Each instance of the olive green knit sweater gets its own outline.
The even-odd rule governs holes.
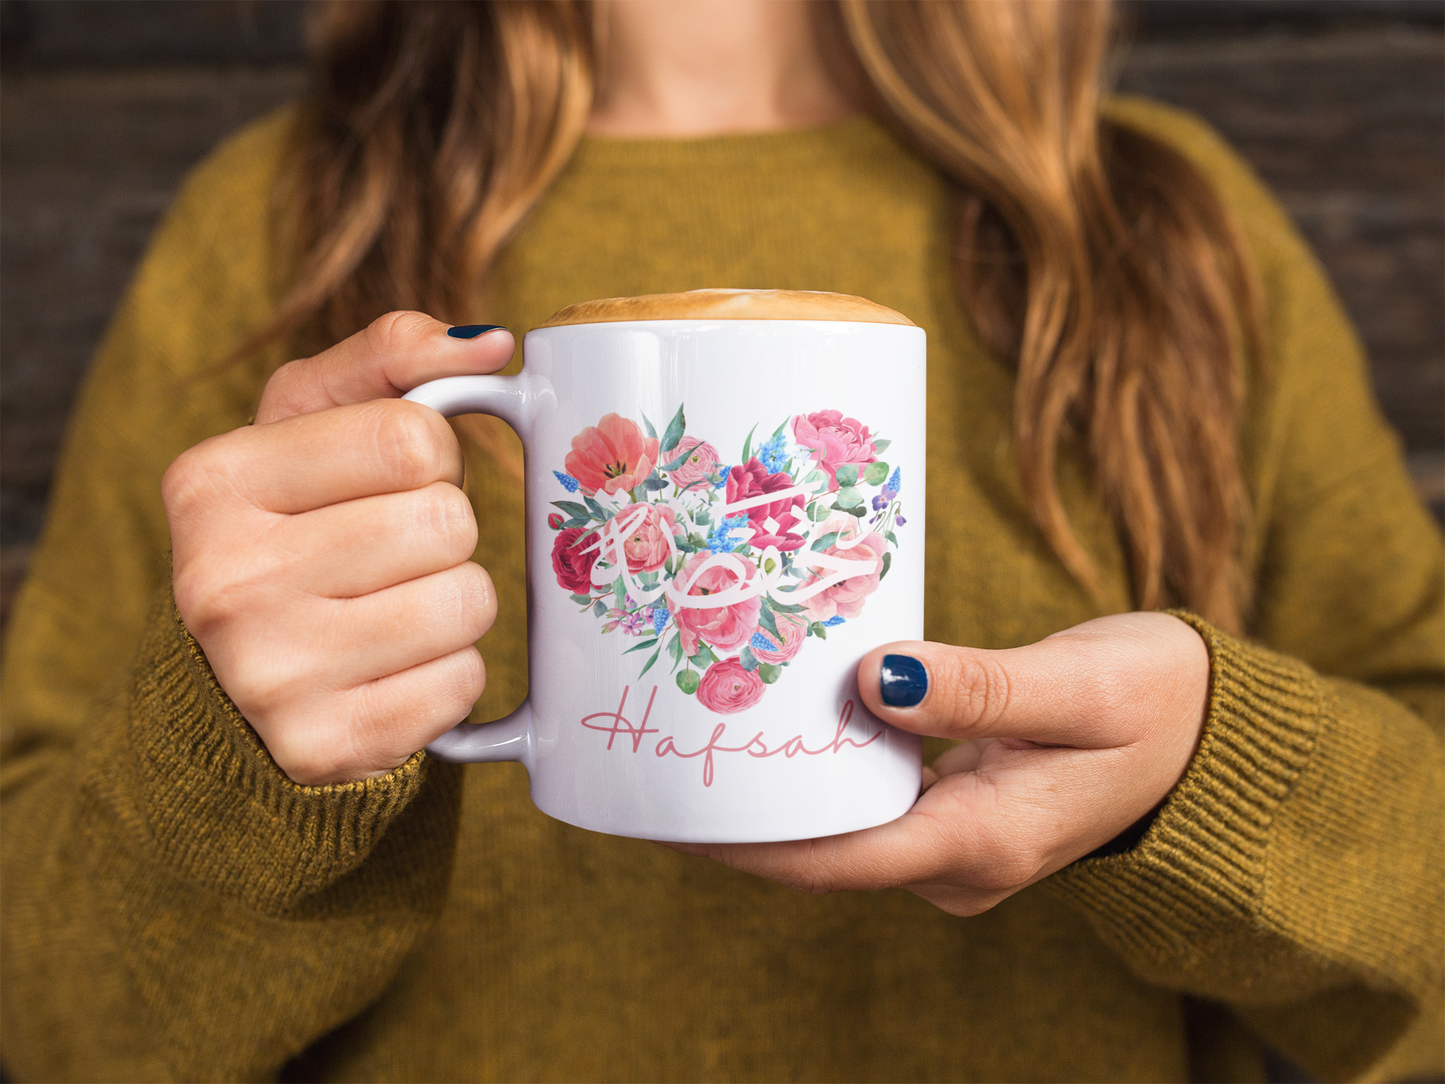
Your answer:
[[[554,822],[531,807],[519,765],[446,767],[419,755],[388,777],[345,786],[302,788],[282,776],[217,684],[170,602],[159,476],[180,450],[248,420],[272,358],[203,373],[266,316],[275,296],[265,210],[289,118],[280,114],[233,139],[192,175],[120,308],[76,412],[45,535],[11,623],[3,709],[3,1058],[19,1079],[675,1080],[1246,1079],[1261,1073],[1260,1039],[1326,1077],[1439,1072],[1442,970],[1442,552],[1437,531],[1413,498],[1395,441],[1372,404],[1358,345],[1312,258],[1252,174],[1193,120],[1127,101],[1119,114],[1172,140],[1211,176],[1250,241],[1268,298],[1268,380],[1254,380],[1243,443],[1256,512],[1251,565],[1259,600],[1246,642],[1201,625],[1214,664],[1209,714],[1200,751],[1147,834],[1128,854],[1082,861],[974,919],[953,918],[903,890],[812,897],[641,841],[601,836]],[[473,317],[524,331],[557,307],[586,298],[724,285],[858,293],[906,313],[929,333],[928,637],[990,648],[1024,643],[1131,602],[1122,550],[1077,461],[1061,468],[1067,505],[1107,583],[1102,607],[1072,582],[1029,521],[1010,434],[1012,371],[981,348],[949,284],[950,189],[938,175],[867,119],[809,131],[671,142],[588,139],[503,258],[492,297]],[[505,714],[526,691],[521,508],[514,457],[471,449],[467,475],[502,613],[483,645],[491,679],[474,718]]]

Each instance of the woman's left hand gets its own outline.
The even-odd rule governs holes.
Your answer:
[[[1024,648],[990,651],[925,642],[898,642],[875,649],[860,664],[857,682],[866,705],[880,719],[913,733],[962,740],[924,770],[924,790],[908,814],[879,827],[827,838],[779,843],[672,846],[809,892],[906,887],[951,914],[974,915],[1107,843],[1153,811],[1183,775],[1201,735],[1209,686],[1210,662],[1203,640],[1190,626],[1166,613],[1131,613],[1091,620]],[[894,705],[924,691],[911,707]]]

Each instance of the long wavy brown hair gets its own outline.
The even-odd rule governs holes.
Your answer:
[[[1242,553],[1250,508],[1237,446],[1245,357],[1260,354],[1262,321],[1251,267],[1236,230],[1208,184],[1180,153],[1101,111],[1102,77],[1115,29],[1108,0],[834,0],[815,5],[820,34],[842,85],[957,184],[956,284],[962,301],[987,345],[1017,366],[1014,429],[1023,487],[1038,525],[1071,574],[1098,596],[1099,573],[1068,522],[1055,481],[1062,450],[1070,443],[1083,451],[1128,550],[1137,606],[1183,605],[1238,631],[1250,604]],[[585,130],[594,94],[593,15],[587,0],[510,0],[500,3],[339,0],[318,8],[314,25],[313,71],[278,203],[295,260],[286,273],[293,286],[256,340],[301,336],[315,343],[335,342],[392,308],[413,308],[456,320],[473,310],[490,264],[565,165]]]

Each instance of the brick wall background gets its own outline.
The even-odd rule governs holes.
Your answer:
[[[234,128],[300,92],[303,4],[287,0],[0,0],[0,378],[0,618],[7,607],[40,526],[54,458],[76,384],[152,228],[187,168]],[[1133,0],[1125,3],[1133,41],[1121,58],[1119,85],[1197,111],[1214,124],[1259,168],[1316,247],[1369,345],[1378,395],[1405,440],[1420,491],[1440,516],[1445,510],[1445,46],[1445,7],[1432,0]]]

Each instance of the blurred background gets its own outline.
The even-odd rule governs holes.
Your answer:
[[[144,244],[188,168],[229,132],[300,93],[305,4],[292,0],[0,0],[0,500],[0,622],[41,525],[51,473],[75,388]],[[1437,516],[1445,515],[1445,5],[1436,0],[1124,0],[1130,43],[1119,59],[1119,87],[1192,109],[1220,129],[1266,178],[1318,252],[1368,345],[1379,399],[1404,439],[1418,488]]]

